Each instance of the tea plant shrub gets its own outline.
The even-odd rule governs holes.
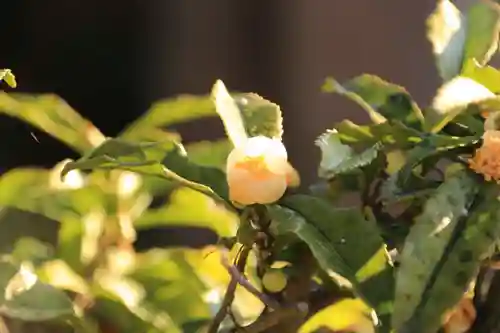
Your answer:
[[[15,93],[16,79],[10,70],[0,70],[0,79],[12,88],[0,94],[0,112],[22,120],[60,140],[81,155],[79,159],[62,161],[51,169],[19,168],[0,176],[0,313],[9,331],[133,333],[146,332],[393,332],[400,333],[471,332],[486,333],[500,330],[495,296],[500,283],[494,271],[500,228],[500,98],[500,72],[487,64],[498,51],[500,10],[494,1],[478,1],[462,14],[450,1],[440,0],[427,21],[427,33],[442,81],[430,105],[419,106],[404,87],[367,73],[342,82],[329,77],[322,90],[347,97],[366,111],[372,120],[367,124],[355,124],[347,119],[331,126],[314,142],[321,152],[317,184],[302,184],[282,142],[283,124],[280,106],[254,93],[232,92],[219,80],[205,97],[186,95],[158,102],[115,137],[108,137],[57,96]],[[163,226],[201,227],[213,230],[219,237],[218,243],[200,250],[180,247],[137,252],[133,247],[138,231]],[[178,124],[206,117],[220,117],[228,139],[185,143],[174,129]],[[358,203],[345,208],[342,198],[355,194]]]

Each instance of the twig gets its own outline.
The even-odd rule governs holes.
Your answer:
[[[224,297],[222,301],[221,307],[213,319],[207,332],[210,333],[217,333],[221,324],[225,318],[232,303],[235,297],[235,292],[238,284],[238,280],[235,276],[231,275],[231,279],[225,293]],[[237,259],[236,268],[238,272],[243,272],[251,249],[247,247],[243,247]]]
[[[233,279],[240,285],[248,291],[255,296],[264,304],[268,307],[272,309],[277,309],[280,307],[279,303],[262,293],[248,281],[238,269],[233,265],[229,264],[227,257],[222,256],[222,265],[226,268]]]

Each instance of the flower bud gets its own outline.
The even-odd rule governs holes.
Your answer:
[[[478,149],[476,151],[473,158],[469,160],[469,165],[471,169],[477,173],[482,174],[485,180],[489,181],[493,180],[500,183],[500,131],[496,130],[486,130],[483,136],[483,145]]]
[[[244,205],[273,203],[281,198],[288,186],[297,186],[299,183],[299,177],[296,171],[287,161],[287,153],[286,149],[280,140],[270,138],[263,136],[256,136],[248,139],[242,146],[234,148],[228,156],[226,168],[230,199],[235,202]]]
[[[476,311],[472,301],[469,297],[464,297],[455,307],[444,316],[444,324],[443,328],[445,333],[464,333],[468,331],[472,325],[476,318]]]

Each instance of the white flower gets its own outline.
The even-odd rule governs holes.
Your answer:
[[[276,139],[272,139],[264,136],[259,136],[250,138],[240,146],[233,149],[229,155],[227,161],[227,180],[229,188],[230,199],[235,202],[244,205],[272,203],[280,199],[286,190],[287,186],[297,186],[299,183],[299,176],[293,167],[288,163],[287,158],[288,158],[286,149],[280,140]]]

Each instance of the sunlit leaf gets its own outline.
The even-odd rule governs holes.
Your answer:
[[[376,226],[373,221],[367,221],[359,210],[352,208],[337,209],[333,207],[327,202],[321,199],[304,195],[296,195],[285,198],[281,203],[282,207],[277,205],[269,207],[270,213],[274,220],[274,227],[279,234],[288,233],[294,233],[307,244],[323,269],[339,274],[351,282],[357,294],[371,306],[375,309],[381,318],[384,331],[388,331],[389,327],[387,321],[392,309],[393,289],[394,281],[393,272],[384,244]],[[363,239],[363,246],[357,246],[359,239]]]
[[[81,154],[100,144],[105,138],[101,132],[90,122],[84,118],[69,106],[65,101],[54,95],[33,95],[14,93],[8,93],[0,92],[0,112],[12,117],[20,119],[46,132],[55,138],[63,142]]]
[[[436,59],[437,67],[441,77],[445,82],[451,79],[460,73],[462,67],[463,55],[466,38],[466,25],[465,18],[450,0],[439,0],[434,11],[427,20],[427,36],[432,45],[434,55]]]
[[[282,114],[280,106],[262,97],[255,93],[233,93],[232,95],[236,104],[240,110],[243,120],[246,132],[251,137],[262,135],[267,137],[281,139],[283,133]]]
[[[17,83],[14,75],[10,69],[0,69],[0,83],[2,80],[6,82],[8,86],[12,87],[10,88],[15,88],[17,87]]]
[[[392,320],[394,327],[398,330],[407,321],[416,309],[421,300],[426,289],[432,282],[433,271],[437,269],[456,228],[460,219],[466,215],[478,190],[478,184],[471,178],[467,172],[462,171],[442,184],[426,202],[422,214],[417,217],[413,227],[406,239],[400,259],[401,264],[398,270],[396,282],[395,308]]]
[[[68,177],[61,179],[58,172],[60,169],[56,168],[52,171],[42,169],[28,168],[19,168],[9,171],[0,178],[0,205],[6,207],[12,207],[43,215],[58,221],[65,215],[78,215],[88,210],[89,208],[97,206],[103,198],[99,189],[94,187],[83,187],[83,184],[74,184],[68,183]]]
[[[185,147],[188,157],[190,161],[201,166],[217,167],[218,168],[225,169],[226,165],[226,160],[228,155],[232,148],[231,143],[227,140],[221,140],[217,141],[203,141],[186,144]]]
[[[153,142],[137,143],[121,139],[108,139],[101,145],[78,160],[74,162],[67,163],[62,171],[63,176],[70,171],[75,169],[84,170],[93,170],[97,169],[110,170],[117,169],[131,171],[143,175],[152,176],[171,181],[204,193],[210,196],[220,200],[219,195],[212,189],[208,186],[183,177],[175,172],[181,166],[177,163],[186,162],[182,158],[181,153],[185,154],[183,147],[172,142]],[[175,155],[179,157],[174,160],[165,160]],[[222,171],[212,168],[208,168],[220,172]]]
[[[315,314],[305,323],[301,327],[298,333],[313,333],[322,328],[327,328],[334,331],[353,332],[362,332],[364,333],[375,332],[374,325],[370,315],[371,310],[361,299],[343,299],[324,308]]]
[[[235,234],[239,218],[233,213],[229,211],[209,197],[203,194],[188,188],[182,188],[175,191],[171,194],[169,199],[162,207],[148,210],[137,219],[134,224],[136,228],[141,229],[165,225],[176,226],[190,226],[205,227],[214,230],[222,237],[229,237]]]
[[[81,276],[71,269],[71,267],[65,262],[59,259],[55,259],[44,263],[37,271],[38,274],[43,281],[57,288],[70,291],[84,295],[90,294],[90,284]]]
[[[444,313],[455,305],[462,297],[469,284],[477,273],[481,264],[481,259],[486,258],[492,251],[496,241],[500,235],[500,227],[498,223],[500,216],[500,204],[498,200],[498,187],[495,183],[481,188],[479,197],[463,222],[458,224],[439,260],[439,264],[435,266],[422,294],[419,297],[419,305],[404,324],[403,330],[413,332],[436,332],[441,324],[441,319]],[[413,276],[421,263],[415,262],[415,258],[434,257],[430,248],[421,249],[425,251],[418,254],[416,248],[413,252],[414,258],[408,259],[408,265],[411,259],[414,263],[411,273]],[[413,245],[419,244],[433,235],[425,235]],[[409,298],[414,296],[412,286],[406,291]],[[396,322],[404,322],[399,314],[395,318]],[[456,209],[447,204],[449,209]],[[401,310],[397,305],[395,310]],[[443,212],[444,210],[436,209]]]
[[[142,283],[145,289],[145,300],[149,303],[167,312],[174,322],[182,324],[194,318],[201,319],[208,319],[210,315],[208,307],[203,298],[203,294],[207,289],[206,285],[201,281],[193,269],[186,260],[184,250],[174,250],[152,250],[146,253],[138,255],[137,260],[136,268],[129,276],[135,280]]]
[[[376,76],[367,74],[363,74],[341,84],[336,81],[332,78],[328,78],[323,87],[323,91],[337,93],[345,96],[360,105],[368,114],[374,123],[382,123],[387,119],[400,121],[411,127],[420,128],[423,122],[423,116],[421,111],[408,93],[403,87],[387,82]]]
[[[165,100],[154,103],[150,109],[146,113],[123,130],[119,136],[124,139],[131,140],[162,141],[168,141],[174,139],[179,139],[176,134],[167,131],[167,128],[172,126],[206,117],[217,117],[215,107],[209,96],[200,96],[185,95],[174,98]]]
[[[399,122],[391,121],[390,120],[380,124],[364,125],[363,126],[357,125],[348,120],[344,120],[334,126],[338,133],[339,137],[343,143],[363,149],[367,149],[379,142],[390,145],[395,145],[400,148],[407,148],[411,147],[422,140],[422,133],[414,129],[410,128]]]
[[[467,34],[464,52],[464,61],[470,59],[474,59],[482,66],[486,65],[496,51],[498,47],[500,28],[500,12],[499,5],[491,1],[479,1],[473,4],[472,4],[467,13],[466,22],[467,20]]]
[[[419,191],[434,188],[435,182],[429,181],[413,174],[416,167],[420,165],[425,161],[430,158],[445,154],[454,149],[474,145],[479,139],[475,137],[455,137],[443,135],[434,135],[426,138],[411,149],[407,150],[405,163],[396,173],[392,174],[383,186],[382,191],[382,196],[383,200],[394,201],[398,201],[406,197],[417,195]]]
[[[461,75],[462,76],[470,78],[486,87],[489,90],[496,94],[500,93],[500,71],[493,67],[487,65],[483,66],[479,65],[475,59],[469,59],[464,63]]]
[[[426,121],[426,128],[430,131],[435,133],[439,131],[448,123],[461,113],[468,111],[469,112],[479,113],[482,111],[490,111],[500,109],[500,100],[489,90],[484,86],[469,78],[459,76],[444,84],[438,91],[432,103],[431,108],[427,110],[425,115]]]
[[[0,304],[0,313],[8,317],[19,319],[26,321],[43,321],[70,316],[74,314],[73,306],[68,296],[62,291],[52,286],[39,281],[34,273],[27,270],[22,267],[12,278],[6,288],[5,299]]]
[[[215,104],[216,110],[224,125],[228,137],[235,147],[243,146],[248,138],[248,134],[245,128],[245,124],[237,104],[226,88],[224,84],[221,80],[217,80],[212,89],[211,95]]]
[[[383,147],[381,143],[376,144],[370,148],[357,154],[348,146],[341,143],[339,136],[337,131],[328,131],[322,135],[316,140],[316,144],[321,150],[322,156],[319,169],[319,177],[330,179],[339,174],[346,173],[367,165],[377,158],[379,150]]]
[[[36,264],[46,261],[50,259],[54,256],[54,250],[53,245],[42,242],[36,238],[30,237],[22,237],[16,241],[15,245],[11,254],[14,259],[19,262],[27,261],[32,262]]]

